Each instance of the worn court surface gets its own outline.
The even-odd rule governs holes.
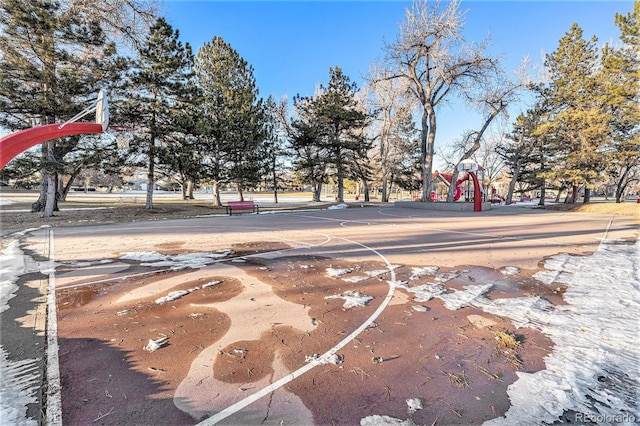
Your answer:
[[[480,213],[439,212],[395,208],[390,206],[182,220],[34,230],[27,235],[28,249],[35,254],[49,246],[57,264],[55,278],[63,424],[195,424],[199,422],[227,424],[356,424],[369,415],[387,415],[421,424],[474,424],[500,416],[510,407],[506,387],[515,380],[517,371],[533,372],[544,368],[544,356],[554,349],[550,340],[533,329],[515,329],[509,321],[472,307],[450,310],[437,298],[422,302],[392,283],[407,282],[408,287],[437,282],[454,291],[471,284],[494,284],[488,297],[541,296],[555,304],[562,304],[562,287],[544,285],[532,278],[547,257],[560,253],[589,255],[603,238],[632,240],[637,237],[638,223],[634,218],[552,212],[526,208],[503,208]],[[495,343],[498,331],[518,337],[519,346],[510,350]],[[372,297],[365,306],[345,307],[344,294]],[[192,257],[205,256],[205,261],[180,270]],[[184,289],[182,297],[162,302],[158,299]],[[162,343],[156,351],[145,350],[151,339]],[[423,409],[413,410],[406,400],[422,401]]]

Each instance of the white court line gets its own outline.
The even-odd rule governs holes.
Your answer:
[[[53,228],[48,231],[49,239],[49,257],[50,267],[47,290],[47,358],[46,371],[47,383],[46,426],[58,426],[62,424],[61,385],[59,363],[59,350],[57,334],[57,320],[55,288],[55,269],[53,265],[54,259],[54,237]]]
[[[324,359],[332,355],[352,341],[358,335],[373,323],[384,310],[390,302],[393,296],[395,288],[393,284],[389,284],[389,290],[383,301],[371,316],[350,334],[332,348],[319,357],[318,359],[307,364],[257,392],[241,400],[201,422],[197,424],[198,426],[213,425],[236,413],[245,407],[265,396],[271,393],[312,369],[318,365],[320,365],[318,360]],[[362,247],[374,253],[383,260],[390,272],[392,282],[396,281],[395,269],[391,264],[386,257],[376,250],[364,244],[344,238],[336,237],[331,237],[334,239],[339,239]]]
[[[611,218],[605,230],[603,238],[603,241],[606,240],[608,235],[609,231],[614,219],[612,218]]]

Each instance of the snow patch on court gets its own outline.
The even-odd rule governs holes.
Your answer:
[[[382,269],[380,270],[375,270],[364,272],[370,277],[374,277],[386,274],[386,273],[390,273],[388,269]]]
[[[372,296],[365,295],[359,292],[350,290],[338,295],[325,296],[325,299],[344,299],[345,301],[343,307],[347,309],[358,307],[362,307],[366,306],[369,301],[373,300]]]
[[[305,362],[310,363],[317,365],[323,365],[332,364],[336,365],[343,362],[343,359],[340,355],[333,353],[322,355],[316,354],[310,355],[305,356]]]
[[[144,350],[149,352],[153,352],[160,349],[166,345],[168,341],[168,337],[164,336],[157,339],[149,339],[148,344],[143,348]]]
[[[140,266],[160,267],[175,270],[188,269],[186,268],[198,269],[203,268],[214,261],[227,257],[234,252],[231,250],[221,250],[211,253],[190,253],[171,255],[165,255],[155,251],[147,252],[124,252],[120,259],[137,261],[141,262]]]
[[[346,282],[355,283],[363,281],[368,279],[371,277],[364,275],[355,275],[353,276],[346,277],[341,279]]]
[[[165,296],[159,298],[155,300],[155,304],[160,304],[173,301],[181,298],[187,295],[200,289],[204,289],[210,287],[220,284],[223,281],[217,280],[216,281],[212,281],[204,284],[200,287],[196,287],[185,290],[178,290],[170,292]]]
[[[411,419],[403,420],[389,416],[383,415],[372,415],[361,419],[360,424],[362,426],[417,426]]]
[[[442,293],[435,296],[443,301],[446,308],[453,310],[457,310],[464,307],[472,305],[478,297],[490,291],[494,284],[486,284],[484,285],[473,285],[465,286],[463,290],[456,290],[452,293]]]
[[[500,268],[500,272],[504,275],[509,276],[517,275],[520,271],[520,268],[511,266],[508,266],[501,269]]]
[[[436,274],[439,269],[439,267],[435,266],[430,266],[426,267],[414,267],[410,270],[412,274],[409,279],[412,280],[416,280],[424,276],[432,276]]]
[[[484,424],[489,425],[512,425],[540,423],[552,423],[569,410],[578,413],[583,420],[596,419],[598,423],[634,423],[640,419],[640,368],[640,338],[638,334],[638,316],[640,312],[640,239],[634,244],[603,240],[595,254],[587,257],[562,255],[552,257],[545,262],[546,273],[536,274],[538,279],[554,277],[548,284],[561,283],[568,285],[563,297],[567,304],[551,308],[545,305],[539,307],[532,303],[528,308],[533,319],[526,318],[530,323],[552,339],[555,345],[552,353],[545,358],[546,369],[533,373],[518,373],[518,380],[507,389],[512,405],[504,416]],[[519,318],[521,314],[519,305],[499,310],[503,316]],[[524,323],[522,317],[516,323]]]
[[[327,277],[331,277],[333,278],[342,276],[352,272],[352,269],[344,268],[326,268],[326,275]]]
[[[215,286],[220,284],[224,281],[219,280],[215,280],[213,281],[212,281],[202,285],[201,288],[203,289]]]

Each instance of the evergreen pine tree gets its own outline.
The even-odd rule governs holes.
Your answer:
[[[135,63],[127,83],[129,97],[122,103],[121,116],[124,121],[135,125],[135,135],[129,146],[146,161],[147,173],[146,209],[153,209],[153,194],[156,184],[155,168],[158,161],[166,157],[160,156],[160,147],[171,143],[170,135],[176,130],[175,114],[190,102],[188,83],[192,73],[193,57],[190,45],[182,43],[179,39],[179,32],[171,27],[164,18],[159,18],[151,28],[145,43],[140,47],[138,59]]]
[[[608,44],[603,48],[601,58],[602,66],[599,70],[598,79],[600,86],[602,102],[611,118],[610,127],[610,134],[605,147],[605,155],[608,175],[615,183],[615,202],[622,202],[630,183],[636,180],[640,180],[640,54],[640,1],[636,1],[632,12],[625,15],[617,14],[615,18],[616,25],[620,28],[620,39],[623,46],[612,46]]]
[[[222,183],[234,183],[239,191],[240,198],[243,199],[243,190],[259,183],[262,170],[262,159],[259,147],[264,140],[263,125],[263,110],[262,101],[258,99],[258,93],[252,67],[227,43],[221,37],[215,37],[203,46],[197,52],[194,68],[198,84],[203,93],[203,101],[201,106],[208,119],[207,132],[205,136],[208,177],[213,181],[215,202],[221,204],[219,190]]]
[[[95,97],[99,88],[107,86],[113,75],[106,71],[112,67],[105,65],[116,54],[113,46],[105,44],[105,39],[99,21],[88,19],[84,14],[71,14],[57,2],[34,0],[1,0],[0,10],[0,125],[14,131],[34,126],[63,122],[85,108]],[[80,136],[49,141],[41,146],[42,155],[39,166],[42,171],[41,194],[32,211],[43,211],[45,216],[51,216],[56,209],[59,196],[58,174],[66,171],[63,157],[77,149]]]
[[[361,131],[368,121],[368,116],[359,105],[356,98],[357,86],[342,71],[338,66],[330,69],[330,79],[327,87],[320,86],[318,97],[314,98],[316,118],[321,134],[320,142],[329,154],[327,160],[334,173],[335,179],[338,185],[337,201],[344,202],[344,179],[355,176],[349,169],[350,161],[363,156],[370,147],[370,142],[366,139]]]
[[[605,142],[609,129],[610,117],[598,96],[596,37],[587,40],[583,39],[583,31],[577,24],[573,24],[570,30],[560,39],[558,48],[546,58],[545,65],[550,75],[550,81],[542,90],[542,94],[549,107],[549,112],[538,129],[538,133],[549,135],[549,140],[553,145],[554,178],[571,183],[571,193],[567,201],[576,202],[579,192],[579,187],[584,186],[586,203],[589,198],[589,190],[598,178],[605,165],[600,151]]]

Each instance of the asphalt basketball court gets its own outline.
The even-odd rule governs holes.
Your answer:
[[[93,294],[99,296],[101,284],[149,274],[150,268],[179,280],[180,273],[160,264],[149,266],[142,260],[134,265],[120,260],[128,253],[150,253],[179,254],[224,252],[232,247],[245,249],[238,260],[291,258],[301,256],[311,256],[329,263],[376,266],[387,270],[386,280],[400,279],[401,268],[435,266],[440,268],[481,267],[491,270],[512,267],[531,275],[547,257],[560,253],[586,255],[596,250],[602,239],[633,239],[637,237],[638,223],[633,217],[603,216],[557,212],[532,208],[505,207],[479,213],[446,212],[379,206],[329,210],[315,210],[252,215],[206,217],[194,219],[32,230],[27,236],[28,250],[68,266],[50,276],[57,291],[83,288],[96,289]],[[180,408],[190,414],[205,423],[254,423],[266,413],[280,412],[283,419],[294,419],[293,423],[313,422],[312,412],[305,412],[304,404],[294,403],[287,396],[275,397],[279,388],[292,387],[312,370],[325,368],[310,361],[296,370],[286,365],[273,366],[270,376],[257,381],[248,389],[242,387],[215,402],[215,408],[207,410],[207,397],[198,396]],[[382,287],[364,315],[360,312],[349,330],[341,329],[331,338],[316,346],[319,354],[339,353],[341,348],[356,341],[393,304],[407,303],[406,295],[397,302],[398,290]],[[126,401],[90,414],[94,421],[107,424],[126,417]],[[64,377],[61,392],[52,391],[47,403],[49,419],[70,418],[65,414]],[[131,297],[154,297],[171,289],[171,280],[162,280],[162,287],[154,287],[142,278],[138,285],[149,293]],[[175,392],[191,395],[197,394],[196,387],[181,389],[167,388],[164,408],[181,402]],[[245,322],[231,321],[229,333],[239,336],[248,333]],[[128,286],[118,297],[125,298],[132,289]],[[66,310],[57,328],[65,328]],[[153,329],[153,318],[149,318],[147,328]],[[155,413],[156,421],[162,422],[162,414]],[[255,297],[271,297],[263,291]],[[178,417],[176,421],[185,423],[187,417]],[[317,269],[314,274],[324,274],[325,270]],[[193,282],[194,277],[179,282]],[[202,344],[202,353],[209,349]],[[81,411],[83,403],[74,408]],[[385,335],[376,337],[384,342]],[[302,329],[306,325],[291,325]],[[226,259],[228,264],[236,260]]]

